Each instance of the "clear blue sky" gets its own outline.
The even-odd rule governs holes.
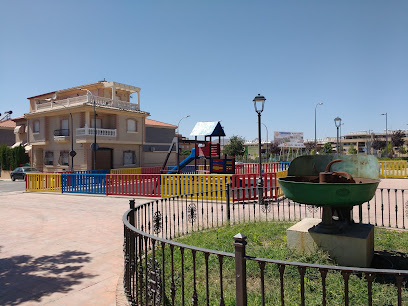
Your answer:
[[[239,135],[251,140],[257,137],[257,119],[252,100],[259,92],[267,98],[262,120],[269,128],[269,140],[275,131],[288,131],[303,132],[306,139],[314,138],[314,109],[317,102],[323,102],[317,113],[317,138],[336,135],[333,118],[340,116],[344,122],[343,133],[370,129],[379,132],[385,130],[385,118],[379,114],[388,112],[388,129],[407,129],[408,119],[408,1],[214,1],[82,1],[12,1],[4,0],[0,12],[0,113],[11,109],[17,117],[29,111],[27,97],[47,92],[94,82],[104,79],[141,87],[141,109],[151,113],[151,119],[177,124],[183,116],[192,115],[181,122],[181,133],[188,135],[197,121],[221,121],[228,136]],[[265,127],[261,138],[266,139]]]

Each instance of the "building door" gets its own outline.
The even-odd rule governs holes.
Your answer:
[[[113,149],[109,148],[99,148],[96,152],[96,169],[112,169],[113,165]],[[92,165],[94,156],[92,153]]]

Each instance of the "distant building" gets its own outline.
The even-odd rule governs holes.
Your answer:
[[[13,120],[9,119],[0,122],[0,145],[4,144],[8,146],[13,146],[14,142],[15,144],[14,130],[16,126],[16,124]]]
[[[145,142],[143,145],[144,159],[143,166],[149,167],[150,166],[161,166],[165,159],[168,151],[171,145],[172,141],[175,136],[176,125],[169,124],[145,118]],[[176,155],[174,154],[168,164],[174,165],[176,161]]]
[[[94,153],[91,148],[96,133],[98,149],[96,153],[96,169],[103,169],[159,165],[163,163],[155,151],[147,148],[153,144],[167,144],[170,137],[174,137],[176,127],[169,125],[146,124],[146,118],[151,114],[140,110],[140,88],[115,82],[101,81],[98,82],[42,94],[28,98],[30,105],[29,113],[25,114],[27,121],[27,139],[28,145],[31,150],[31,164],[41,171],[50,172],[68,170],[71,166],[71,143],[73,135],[73,150],[75,154],[73,166],[74,170],[89,170],[93,168]],[[132,103],[132,94],[136,94],[136,103]],[[94,115],[94,102],[96,106],[96,119]],[[90,94],[83,89],[89,90]],[[160,147],[158,151],[164,149]]]
[[[339,140],[340,144],[343,150],[343,153],[347,153],[351,145],[356,149],[358,153],[370,154],[374,154],[376,153],[372,146],[373,141],[376,140],[386,141],[386,132],[378,133],[363,131],[357,132],[352,132],[343,136]],[[336,150],[337,137],[328,137],[323,139],[317,139],[317,143],[319,148],[323,147],[325,143],[331,143],[335,152]],[[408,142],[408,130],[404,130],[405,135],[404,140],[406,145]],[[388,132],[388,142],[391,143],[391,136],[394,131],[390,130]],[[304,142],[314,142],[314,140],[308,140]]]

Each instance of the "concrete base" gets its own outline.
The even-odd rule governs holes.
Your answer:
[[[287,244],[288,248],[303,252],[312,252],[319,248],[327,251],[334,260],[340,265],[344,266],[369,267],[373,258],[374,248],[374,226],[366,224],[352,224],[343,228],[340,234],[325,234],[315,232],[315,227],[322,219],[310,218],[306,218],[291,227],[287,231]]]

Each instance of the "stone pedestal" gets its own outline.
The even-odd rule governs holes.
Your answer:
[[[312,252],[318,248],[320,248],[328,252],[333,259],[340,265],[344,266],[365,267],[369,267],[373,258],[374,248],[374,226],[366,224],[351,224],[341,229],[341,233],[335,234],[329,234],[317,233],[314,228],[322,219],[310,218],[306,218],[291,227],[287,231],[287,242],[288,248],[303,252]]]

